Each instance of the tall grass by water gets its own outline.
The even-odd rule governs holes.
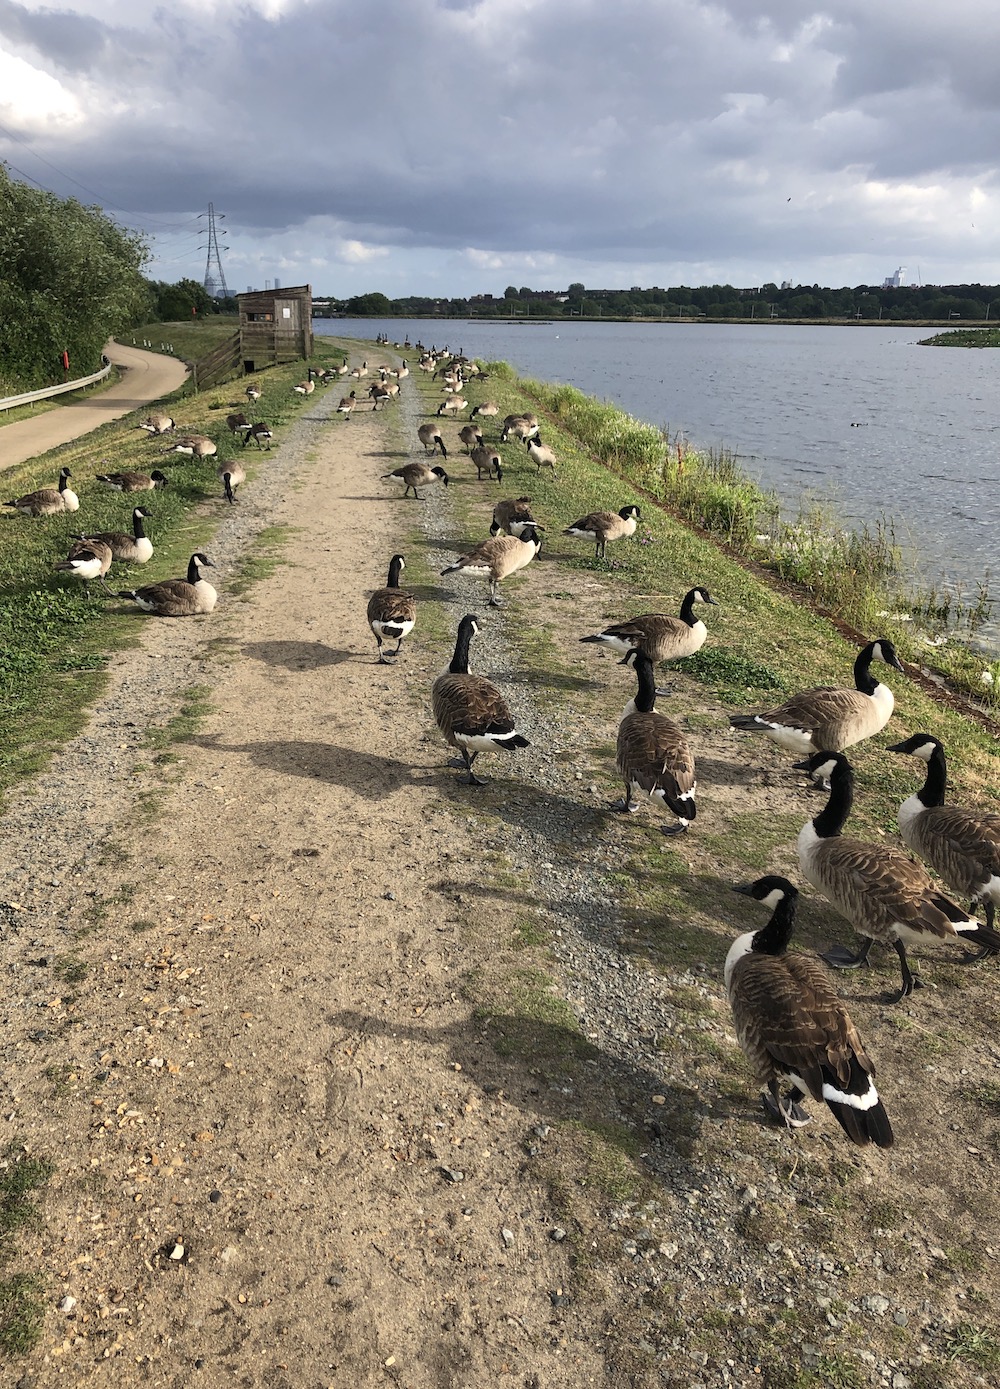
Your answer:
[[[604,464],[640,487],[680,517],[745,560],[760,565],[781,580],[802,589],[816,605],[863,632],[893,635],[908,658],[919,664],[930,665],[986,705],[1000,705],[1000,662],[987,661],[974,649],[977,630],[991,616],[992,602],[986,583],[972,601],[918,587],[890,518],[883,516],[857,530],[843,525],[829,506],[810,500],[794,516],[783,514],[777,495],[750,477],[730,450],[694,450],[682,439],[567,385],[518,378],[506,363],[490,363],[490,372],[517,386]]]

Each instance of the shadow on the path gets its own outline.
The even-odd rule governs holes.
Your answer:
[[[243,655],[275,667],[281,667],[291,670],[304,670],[336,665],[361,658],[357,652],[347,649],[332,648],[318,641],[273,640],[246,643],[242,649]]]

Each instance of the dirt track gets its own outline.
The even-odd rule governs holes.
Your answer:
[[[456,889],[475,876],[474,853],[441,798],[444,745],[420,742],[406,655],[396,670],[377,666],[364,615],[367,586],[381,583],[405,504],[376,479],[385,468],[379,423],[368,414],[310,439],[317,451],[271,521],[308,526],[284,565],[243,603],[223,601],[212,620],[146,624],[144,648],[124,657],[85,737],[67,751],[43,795],[90,800],[96,832],[84,865],[52,862],[60,887],[25,884],[15,955],[26,995],[7,1042],[17,1058],[16,1133],[57,1163],[37,1264],[55,1271],[78,1307],[30,1367],[34,1387],[64,1382],[289,1386],[526,1384],[537,1371],[545,1384],[598,1382],[598,1356],[578,1343],[568,1372],[564,1334],[550,1331],[551,1293],[566,1283],[568,1261],[542,1190],[519,1177],[527,1119],[517,1096],[458,993],[468,916]],[[120,771],[141,760],[142,708],[127,717],[129,689],[144,687],[150,660],[209,686],[215,712],[183,756],[181,779],[153,826],[138,828],[128,787],[93,784],[94,739],[129,749]],[[84,988],[61,987],[50,971],[88,915],[102,923],[73,953],[88,967]],[[177,1237],[186,1247],[183,1264],[163,1256]],[[35,806],[53,824],[59,805]]]
[[[123,370],[122,378],[106,389],[78,402],[47,411],[35,418],[4,425],[0,414],[0,471],[39,455],[90,432],[102,424],[121,417],[176,390],[187,377],[187,367],[177,359],[112,342],[104,348],[108,357]]]

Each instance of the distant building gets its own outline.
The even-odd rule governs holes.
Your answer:
[[[906,267],[901,266],[896,270],[892,276],[886,278],[883,282],[882,287],[886,289],[904,287],[906,283]]]
[[[791,280],[783,280],[780,287],[782,291],[792,290],[793,286]]]
[[[265,367],[297,359],[308,359],[312,352],[313,339],[311,322],[312,312],[311,286],[305,285],[276,291],[250,292],[238,296],[240,315],[240,352],[245,372],[250,373]]]

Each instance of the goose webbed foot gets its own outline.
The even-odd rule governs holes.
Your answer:
[[[638,804],[630,801],[623,797],[611,803],[609,807],[613,811],[623,813],[634,814],[638,809]]]
[[[999,953],[997,947],[988,945],[981,948],[978,952],[968,951],[963,955],[963,962],[969,964],[978,963],[986,959],[994,957]]]
[[[812,1118],[797,1101],[802,1098],[801,1093],[794,1087],[783,1100],[779,1097],[776,1085],[772,1085],[769,1090],[762,1095],[762,1107],[769,1118],[785,1127],[793,1129],[804,1127],[812,1122]]]
[[[687,822],[679,821],[678,822],[661,826],[661,832],[664,836],[671,837],[686,833],[688,826]]]
[[[833,946],[826,952],[821,953],[820,958],[833,967],[841,969],[851,969],[869,965],[869,954],[872,943],[870,939],[858,952],[853,953],[846,947],[841,945]]]

